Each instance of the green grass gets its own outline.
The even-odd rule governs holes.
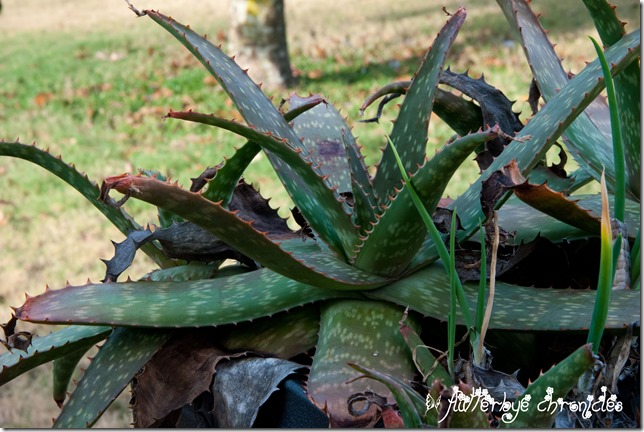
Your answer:
[[[228,117],[237,115],[221,89],[206,79],[206,71],[173,39],[147,19],[136,19],[121,2],[5,0],[0,22],[3,29],[0,60],[0,137],[37,143],[75,165],[99,183],[104,177],[145,168],[157,169],[185,186],[206,167],[219,163],[243,142],[235,136],[204,126],[160,118],[170,109],[193,109]],[[303,0],[287,5],[288,33],[292,64],[302,73],[294,92],[322,94],[345,113],[365,150],[368,165],[375,165],[386,142],[378,125],[357,123],[359,107],[370,93],[391,81],[410,78],[446,17],[439,7],[455,10],[461,2],[447,0],[439,5],[418,0],[401,3],[373,0],[366,8],[364,2],[350,2],[341,9],[326,1]],[[57,289],[67,280],[76,284],[102,278],[104,266],[97,258],[109,258],[112,250],[110,239],[119,241],[124,237],[76,193],[54,177],[26,162],[0,158],[0,324],[9,320],[9,305],[20,305],[25,291],[33,295],[42,292],[46,283]],[[527,97],[530,74],[520,46],[503,43],[512,36],[494,1],[471,1],[468,18],[447,61],[456,72],[468,69],[475,77],[485,72],[486,79],[516,101],[515,110],[528,114]],[[597,36],[586,13],[571,12],[582,4],[557,0],[533,2],[548,27],[567,68],[578,70],[595,55],[585,36]],[[217,7],[218,2],[200,2],[188,8],[170,0],[140,0],[137,7],[158,7],[194,28],[212,35],[225,28],[228,9]],[[247,175],[286,217],[290,203],[265,158],[254,161]],[[47,379],[45,368],[4,387],[0,397],[1,407],[26,406]],[[51,400],[20,411],[31,418],[16,419],[0,409],[0,426],[48,427],[57,409]],[[455,198],[477,177],[476,164],[469,160],[450,183],[446,193]],[[435,117],[430,125],[428,152],[443,145],[453,133]],[[156,222],[154,209],[132,199],[125,206],[141,223]],[[633,1],[620,1],[619,16],[630,22],[629,29],[639,26],[639,8]],[[141,256],[127,273],[136,278],[153,267],[150,261]],[[394,102],[386,108],[383,123],[387,126],[397,113]],[[276,104],[289,92],[274,91],[270,93]],[[104,425],[124,424],[106,418]]]

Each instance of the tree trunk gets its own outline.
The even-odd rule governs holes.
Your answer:
[[[241,67],[249,69],[249,75],[257,82],[261,82],[266,86],[272,88],[288,87],[294,84],[287,47],[283,0],[231,0],[231,28],[229,36],[229,52],[236,54],[235,60]]]

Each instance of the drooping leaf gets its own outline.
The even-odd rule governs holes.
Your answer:
[[[225,428],[250,428],[253,424],[260,408],[267,400],[272,393],[278,390],[277,386],[288,376],[303,368],[302,365],[284,359],[272,358],[250,358],[230,361],[220,366],[212,384],[212,390],[215,408],[213,412],[219,426]]]
[[[494,309],[488,329],[502,329],[518,331],[567,330],[587,330],[589,325],[588,318],[592,312],[595,290],[552,289],[525,287],[496,281],[496,297],[504,300],[495,302]],[[435,263],[403,279],[380,289],[364,292],[367,297],[376,300],[385,300],[411,309],[428,316],[445,319],[449,310],[449,279],[441,265]],[[640,319],[640,293],[624,290],[613,292],[605,328],[620,329]],[[465,283],[463,287],[471,305],[475,305],[478,291],[478,283]],[[456,316],[463,325],[460,309]]]
[[[100,417],[138,372],[161,347],[170,335],[170,331],[145,329],[119,328],[113,332],[94,358],[56,420],[54,424],[54,428],[84,428],[91,427]]]
[[[33,337],[31,343],[26,352],[19,350],[5,353],[0,356],[0,385],[10,381],[16,377],[33,368],[81,349],[86,349],[106,338],[113,330],[109,327],[70,326],[42,337]]]
[[[17,310],[16,317],[28,321],[54,323],[67,323],[76,322],[125,326],[143,326],[190,327],[213,326],[251,320],[321,300],[354,296],[350,293],[318,288],[300,283],[265,269],[257,271],[215,279],[181,282],[136,282],[93,284],[67,287],[59,290],[50,290],[41,295],[30,298]]]
[[[478,223],[483,217],[479,202],[481,183],[493,173],[514,159],[524,177],[542,159],[549,148],[568,126],[600,92],[603,87],[601,68],[597,60],[586,66],[582,71],[568,82],[533,118],[519,133],[515,139],[471,187],[452,204],[459,209],[459,215],[465,230],[459,236],[459,241],[469,237],[478,229]],[[639,29],[625,37],[606,51],[606,56],[609,63],[613,65],[613,73],[618,73],[634,59],[639,48]]]
[[[203,37],[172,19],[157,12],[147,10],[143,12],[168,31],[193,53],[219,83],[236,105],[240,113],[250,127],[256,128],[260,136],[269,132],[279,140],[284,140],[281,147],[290,149],[300,162],[310,159],[310,154],[281,114],[242,69],[229,57]],[[338,193],[330,188],[320,177],[320,173],[310,166],[295,165],[289,160],[267,148],[268,157],[289,194],[312,228],[337,253],[341,255],[352,249],[356,236],[348,210],[340,201]],[[262,145],[261,141],[251,140],[257,144]],[[312,174],[315,178],[306,181]]]
[[[412,380],[415,369],[408,349],[398,330],[398,323],[402,316],[403,310],[392,305],[367,301],[339,301],[337,302],[326,302],[321,307],[320,335],[308,382],[308,393],[317,406],[326,411],[329,416],[331,426],[345,427],[374,424],[377,419],[375,407],[358,416],[351,415],[347,402],[349,396],[369,390],[383,397],[391,398],[389,391],[384,385],[362,381],[346,382],[358,375],[347,363],[352,362],[374,370],[384,371],[405,381]],[[342,348],[348,346],[353,349],[349,350]]]
[[[107,178],[101,188],[103,195],[114,189],[173,212],[209,231],[239,252],[278,272],[301,282],[337,289],[359,288],[364,290],[387,283],[384,279],[353,267],[342,261],[330,252],[323,250],[313,242],[304,243],[297,234],[282,234],[274,236],[269,232],[262,232],[255,227],[253,221],[244,219],[243,214],[230,211],[196,194],[184,190],[174,185],[170,185],[153,179],[125,174],[120,176]]]
[[[198,333],[194,331],[190,333],[181,332],[176,334],[145,366],[141,373],[136,375],[132,403],[134,422],[135,428],[159,427],[159,422],[164,420],[168,414],[190,403],[202,393],[210,390],[210,386],[218,364],[224,360],[245,355],[243,352],[234,354],[221,350],[214,345],[214,338],[204,332]]]
[[[564,398],[577,382],[580,376],[592,366],[595,360],[589,345],[585,345],[575,351],[560,363],[552,367],[529,386],[516,404],[526,408],[514,413],[506,413],[499,423],[501,427],[524,428],[551,428],[554,421],[554,416],[561,408],[558,400]]]
[[[448,52],[466,17],[466,12],[464,8],[460,8],[453,14],[441,30],[427,53],[408,90],[391,134],[391,138],[402,159],[406,171],[413,173],[424,163],[429,122],[440,74]],[[374,193],[379,199],[381,204],[386,204],[397,188],[401,187],[401,177],[391,150],[388,145],[385,149],[376,174],[373,180]]]
[[[99,189],[96,184],[90,181],[86,175],[78,172],[73,165],[68,165],[59,157],[55,157],[47,151],[17,142],[6,142],[0,141],[0,156],[9,156],[26,160],[40,166],[60,178],[79,192],[86,199],[96,207],[111,222],[124,234],[134,229],[140,229],[140,225],[121,209],[111,205],[111,201],[106,202],[99,200]],[[142,250],[161,267],[173,266],[159,249],[149,244]]]

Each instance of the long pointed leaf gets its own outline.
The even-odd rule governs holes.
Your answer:
[[[294,150],[299,149],[305,157],[311,156],[287,122],[259,88],[235,62],[203,37],[174,20],[159,13],[149,10],[144,12],[186,46],[214,77],[230,97],[247,123],[261,132],[268,133],[285,140],[287,145]],[[317,233],[340,255],[352,249],[357,235],[352,225],[350,216],[339,200],[339,195],[327,187],[319,178],[316,182],[302,181],[294,181],[293,177],[298,177],[293,171],[297,167],[292,167],[268,151],[268,157],[288,192],[312,228]]]
[[[57,290],[50,290],[41,295],[30,298],[15,313],[19,319],[35,322],[103,324],[123,326],[172,327],[214,326],[251,320],[321,300],[356,296],[354,294],[318,288],[297,282],[265,269],[224,278],[181,282],[136,282],[93,284],[81,286],[72,286]]]
[[[408,90],[391,134],[391,138],[402,159],[406,171],[413,173],[424,163],[429,122],[440,74],[448,52],[466,17],[466,10],[460,7],[451,17],[438,34],[413,80]],[[388,146],[384,152],[373,181],[375,193],[382,203],[386,203],[396,187],[400,187],[402,179],[391,150]]]
[[[10,381],[25,372],[35,367],[84,348],[88,348],[107,337],[113,329],[107,327],[71,326],[42,337],[34,337],[31,344],[26,352],[19,350],[8,352],[0,356],[0,385]]]
[[[359,288],[366,289],[383,285],[386,280],[353,267],[340,260],[331,253],[323,250],[313,242],[305,242],[297,236],[275,238],[254,228],[253,221],[242,220],[233,212],[196,194],[157,180],[140,176],[122,175],[106,179],[102,189],[104,194],[112,188],[173,212],[209,231],[241,253],[280,273],[302,282],[314,285],[337,289]]]
[[[75,189],[101,212],[111,222],[124,234],[128,234],[132,230],[141,229],[140,225],[122,210],[103,202],[99,198],[99,189],[97,185],[89,180],[87,176],[77,171],[73,165],[68,165],[59,157],[55,157],[47,151],[17,142],[8,142],[0,141],[0,156],[9,156],[26,160],[40,166],[60,178]],[[141,249],[161,267],[173,266],[159,249],[150,244]]]
[[[170,331],[165,331],[142,329],[119,328],[114,331],[97,354],[83,376],[54,424],[54,428],[86,428],[92,426],[145,364],[161,347],[170,335]]]

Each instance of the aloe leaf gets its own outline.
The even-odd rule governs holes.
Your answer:
[[[352,183],[353,189],[354,211],[354,222],[361,230],[363,234],[376,224],[377,220],[377,215],[375,207],[376,204],[373,196],[366,192],[358,182],[354,180]]]
[[[494,311],[487,329],[500,329],[520,331],[537,331],[554,330],[558,331],[577,330],[588,331],[588,318],[592,313],[596,290],[547,289],[519,286],[497,281],[495,297],[503,300],[494,303]],[[384,300],[407,307],[424,315],[444,320],[449,311],[449,278],[440,264],[435,263],[405,278],[380,289],[362,292],[369,299]],[[631,290],[613,291],[605,328],[620,329],[640,319],[640,294]],[[463,288],[470,304],[475,304],[478,293],[478,283],[464,283]],[[460,323],[464,324],[460,308],[457,314]]]
[[[84,428],[91,427],[99,418],[138,372],[161,347],[169,337],[171,332],[146,329],[119,328],[115,330],[102,347],[94,358],[56,420],[54,424],[54,428]]]
[[[53,398],[59,407],[61,407],[66,398],[68,386],[79,362],[87,352],[87,346],[76,351],[55,359],[53,363]]]
[[[349,366],[361,373],[367,378],[370,378],[383,384],[387,387],[393,396],[397,404],[401,416],[404,423],[405,428],[422,428],[423,424],[422,417],[420,413],[425,411],[425,404],[421,397],[407,385],[398,379],[388,374],[353,363],[349,363]]]
[[[313,242],[304,243],[300,236],[294,235],[276,237],[259,231],[253,226],[253,222],[241,219],[233,212],[196,194],[157,180],[140,176],[122,175],[105,179],[102,189],[104,195],[112,188],[173,212],[181,216],[214,234],[221,240],[241,253],[282,274],[304,283],[336,289],[347,289],[351,288],[366,289],[385,284],[386,280],[353,267],[339,259]]]
[[[251,351],[273,355],[285,359],[291,358],[298,354],[304,353],[315,347],[318,339],[320,315],[318,305],[307,305],[301,308],[248,322],[238,324],[233,328],[222,330],[223,334],[218,337],[218,341],[226,351]]]
[[[218,165],[214,170],[214,177],[207,181],[208,187],[203,195],[212,201],[216,202],[223,201],[223,205],[226,207],[230,201],[238,181],[248,166],[262,149],[252,142],[248,141],[243,146],[236,150],[233,156]],[[292,120],[303,113],[323,102],[322,97],[312,97],[308,101],[289,111],[282,116],[288,121]],[[202,179],[193,179],[193,185],[190,190],[194,192],[202,187],[195,188],[196,182]]]
[[[641,192],[640,176],[641,156],[641,135],[639,118],[641,113],[640,90],[640,66],[638,62],[633,62],[621,73],[614,78],[615,89],[619,114],[626,161],[626,168],[630,182],[629,187],[638,198]],[[604,45],[609,46],[619,41],[625,34],[624,23],[620,21],[616,15],[614,6],[603,0],[584,0],[584,4],[590,13],[593,19],[598,32]]]
[[[466,17],[466,12],[464,8],[460,8],[453,14],[438,34],[432,46],[427,53],[408,90],[391,133],[391,139],[399,153],[406,171],[413,173],[424,163],[430,117],[440,75],[447,53]],[[391,150],[388,145],[385,149],[376,174],[373,180],[375,194],[385,205],[397,186],[400,187],[402,178]]]
[[[321,300],[354,296],[350,293],[314,287],[297,282],[265,269],[252,272],[216,279],[181,282],[136,282],[93,284],[81,286],[71,286],[57,290],[50,290],[41,295],[29,298],[15,313],[18,318],[28,321],[54,323],[70,323],[103,324],[123,326],[174,327],[213,326],[251,320]]]
[[[551,428],[554,421],[555,414],[560,411],[562,407],[559,403],[576,384],[580,376],[590,368],[595,363],[595,357],[592,353],[589,345],[585,345],[576,350],[560,363],[551,368],[534,382],[528,386],[524,394],[515,400],[514,405],[523,408],[515,412],[505,413],[499,423],[501,427],[522,428],[540,428],[544,429]]]
[[[8,156],[26,160],[40,166],[60,178],[75,189],[101,212],[111,222],[123,233],[127,234],[130,230],[140,229],[140,225],[121,209],[99,200],[99,190],[96,184],[90,181],[87,176],[77,171],[74,166],[66,163],[59,157],[55,157],[47,151],[36,147],[15,142],[6,142],[0,141],[0,156]],[[160,250],[152,245],[147,245],[142,250],[161,267],[168,267],[173,265]]]
[[[422,245],[427,229],[420,215],[416,209],[409,190],[405,186],[388,205],[356,253],[355,264],[359,268],[386,276],[396,275],[405,270]],[[411,179],[414,187],[429,213],[433,213],[452,175],[477,146],[499,135],[498,126],[465,136],[445,145],[436,155],[422,166]],[[383,249],[396,251],[396,253],[383,253]]]
[[[347,427],[353,425],[370,423],[375,413],[373,409],[361,416],[354,416],[348,411],[347,400],[349,396],[369,390],[381,396],[392,398],[388,390],[383,384],[358,381],[347,383],[349,379],[355,378],[358,374],[346,363],[351,362],[376,370],[383,371],[404,381],[409,381],[413,379],[415,369],[408,349],[398,330],[398,324],[403,314],[403,310],[397,306],[361,300],[346,300],[334,302],[325,302],[321,307],[320,335],[308,382],[308,393],[316,405],[328,413],[332,426]],[[351,350],[340,349],[350,345]]]
[[[326,185],[324,180],[320,173],[313,169],[313,160],[300,148],[294,149],[270,133],[264,133],[252,128],[233,121],[222,119],[215,116],[191,112],[170,112],[167,117],[192,121],[222,128],[238,134],[259,145],[267,151],[278,156],[288,167],[288,171],[277,169],[277,173],[288,179],[282,183],[288,188],[296,188],[288,192],[311,226],[332,249],[342,256],[345,248],[354,244],[356,239],[356,229],[352,222],[349,207],[341,203],[339,196],[331,187]],[[316,210],[313,216],[306,213],[307,209],[311,210],[314,206]],[[315,194],[311,188],[320,193],[314,200]]]
[[[521,37],[523,46],[537,84],[545,100],[550,103],[566,85],[569,81],[568,75],[563,68],[543,28],[526,0],[497,0],[514,29]],[[598,181],[604,166],[609,184],[614,184],[616,173],[613,162],[613,154],[609,130],[604,130],[585,112],[581,112],[565,131],[568,145],[572,146],[572,152],[579,164],[590,172]],[[631,63],[632,59],[618,68],[623,70]],[[633,198],[639,196],[629,189],[629,195]],[[603,88],[604,82],[599,83]],[[617,70],[611,72],[616,75]],[[629,38],[625,37],[622,41]]]
[[[16,377],[33,368],[81,349],[87,349],[98,342],[106,338],[113,329],[107,327],[71,326],[42,337],[34,337],[27,351],[15,350],[6,353],[0,356],[0,385],[7,383]]]
[[[277,138],[285,140],[283,147],[301,151],[304,157],[309,158],[310,154],[281,114],[242,69],[229,57],[203,37],[172,19],[157,12],[146,10],[146,14],[180,41],[200,61],[219,83],[235,104],[248,125],[263,133],[271,133]],[[292,166],[290,161],[278,158],[268,150],[267,155],[289,194],[314,231],[340,255],[351,250],[356,238],[356,233],[346,208],[339,201],[339,194],[330,189],[317,175],[315,181],[298,179],[299,175],[319,174],[309,167],[302,172],[302,166]]]
[[[189,263],[189,264],[166,269],[155,270],[142,277],[140,280],[161,281],[183,281],[192,280],[209,279],[213,277],[221,264],[221,262],[208,263],[194,262]]]
[[[412,358],[425,384],[430,385],[437,379],[448,385],[452,383],[453,379],[432,353],[425,345],[420,337],[414,329],[406,324],[401,323],[400,328],[400,332],[412,354]]]
[[[208,186],[206,190],[203,194],[204,197],[214,202],[222,202],[223,207],[227,207],[232,197],[235,188],[244,171],[261,150],[261,147],[249,141],[235,151],[234,155],[223,162],[215,168],[216,173],[213,179],[207,181]]]
[[[515,139],[469,189],[452,204],[459,208],[459,214],[464,231],[458,240],[470,237],[478,227],[478,221],[484,218],[479,202],[482,181],[489,179],[491,174],[514,159],[524,176],[542,159],[549,148],[569,125],[600,92],[603,87],[602,75],[600,63],[596,60],[589,64],[563,87],[560,92],[549,101],[517,135]],[[606,51],[607,62],[613,65],[613,73],[618,73],[636,57],[640,47],[640,32],[636,30],[625,37]]]
[[[319,167],[319,171],[323,176],[328,177],[327,181],[330,186],[341,193],[351,192],[351,173],[345,148],[345,143],[355,148],[357,146],[348,126],[338,110],[332,105],[328,103],[322,103],[295,118],[291,123],[293,130],[310,154],[310,160]],[[290,109],[295,109],[307,103],[310,98],[321,98],[317,96],[312,96],[308,98],[303,98],[294,93],[289,96]]]

